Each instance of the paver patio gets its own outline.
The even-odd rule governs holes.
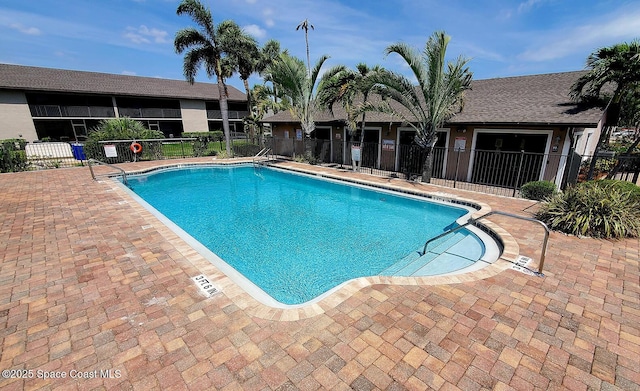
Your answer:
[[[86,167],[0,175],[0,370],[31,370],[32,379],[0,379],[0,390],[171,389],[249,389],[313,390],[318,389],[432,389],[459,390],[610,389],[637,390],[640,383],[640,240],[608,241],[551,234],[543,278],[508,270],[489,273],[486,278],[450,283],[409,281],[405,284],[373,279],[341,289],[330,301],[292,312],[272,309],[254,302],[207,261],[111,181],[93,182]],[[406,182],[287,163],[292,166],[433,192],[442,192],[485,203],[493,209],[526,215],[534,202]],[[494,216],[490,219],[514,237],[520,253],[537,260],[543,235],[538,226]],[[201,295],[190,277],[203,273],[214,277],[224,292],[207,299]],[[167,162],[148,162],[123,165],[129,171],[160,165]],[[44,379],[44,374],[66,374],[65,379]]]

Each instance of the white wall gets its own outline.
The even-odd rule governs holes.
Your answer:
[[[0,93],[0,139],[22,138],[28,141],[33,141],[38,139],[36,131],[27,102],[25,94],[19,91],[1,90]]]

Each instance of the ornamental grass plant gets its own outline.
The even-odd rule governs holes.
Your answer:
[[[602,238],[613,238],[636,237],[640,236],[640,200],[630,191],[625,191],[616,186],[578,185],[567,189],[551,197],[546,204],[542,205],[535,217],[544,222],[552,229],[570,234]]]

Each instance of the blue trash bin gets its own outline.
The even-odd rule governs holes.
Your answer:
[[[75,159],[81,161],[86,160],[86,156],[83,149],[83,144],[76,143],[72,143],[72,152]]]

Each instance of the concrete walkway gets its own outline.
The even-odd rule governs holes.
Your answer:
[[[543,278],[532,276],[503,267],[475,277],[436,281],[367,279],[337,291],[329,301],[293,311],[269,308],[256,302],[110,180],[93,182],[86,167],[0,175],[0,369],[4,370],[0,390],[221,389],[225,390],[406,389],[508,389],[525,390],[567,389],[576,390],[609,389],[637,390],[640,383],[640,294],[639,239],[606,241],[552,233]],[[290,167],[474,200],[491,208],[525,215],[534,202],[338,171],[333,169],[286,163]],[[516,242],[510,248],[537,261],[543,234],[537,225],[492,216],[493,224]],[[207,299],[201,295],[191,277],[202,273],[216,280],[224,292]],[[130,172],[177,161],[128,164],[122,166]],[[192,159],[179,162],[211,162],[211,159]],[[46,376],[66,376],[58,380]]]

